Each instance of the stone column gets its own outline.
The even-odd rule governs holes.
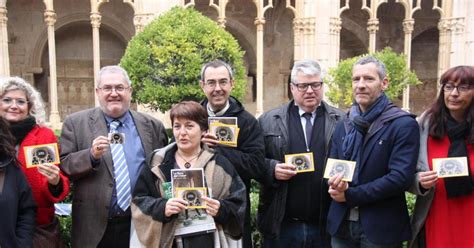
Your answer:
[[[437,82],[439,82],[440,77],[443,72],[448,68],[449,64],[449,50],[450,44],[449,40],[450,34],[451,33],[450,28],[449,19],[443,18],[439,21],[438,25],[439,33],[439,46],[438,59],[438,63]],[[439,89],[439,84],[437,84]]]
[[[257,71],[256,70],[257,76],[257,85],[256,89],[257,93],[256,105],[256,117],[260,116],[263,112],[263,48],[263,35],[265,20],[262,18],[256,18],[254,23],[255,23],[257,31]]]
[[[56,62],[55,39],[55,30],[54,25],[56,21],[56,15],[54,11],[46,9],[44,13],[45,22],[47,23],[48,39],[49,58],[50,72],[49,96],[50,104],[50,114],[49,121],[54,129],[60,125],[60,117],[58,109],[58,100],[57,85]]]
[[[407,68],[410,69],[411,65],[410,66],[411,56],[411,47],[412,33],[414,29],[414,19],[405,19],[402,24],[403,24],[404,36],[404,52],[406,56],[406,58]],[[410,108],[409,109],[410,88],[408,84],[404,89],[403,94],[403,108],[404,110],[409,112]]]
[[[10,76],[9,63],[8,39],[7,22],[8,18],[7,17],[7,10],[3,1],[0,7],[0,76]]]
[[[226,6],[229,0],[218,0],[218,4],[215,4],[213,0],[211,0],[209,4],[209,6],[210,6],[217,10],[218,14],[218,16],[217,23],[218,23],[220,27],[225,28],[226,20]]]
[[[315,59],[319,59],[321,60],[323,56],[319,56],[317,55],[321,53],[320,51],[316,52],[316,45],[319,49],[321,46],[318,41],[316,41],[315,35],[316,19],[313,17],[305,17],[307,18],[303,18],[303,32],[304,42],[303,47],[304,55],[303,53],[304,58]],[[317,45],[315,44],[318,43]]]
[[[466,21],[464,17],[454,17],[450,19],[450,37],[448,38],[450,41],[449,65],[447,69],[454,66],[466,64],[466,55],[470,52],[466,48],[466,30],[465,32]]]
[[[294,61],[298,61],[302,59],[304,54],[302,51],[303,35],[303,22],[301,18],[294,18],[293,22],[294,42]]]
[[[368,51],[371,52],[375,52],[376,50],[376,33],[379,28],[379,23],[378,19],[374,18],[375,19],[369,19],[367,25],[367,29],[369,33],[369,47]]]
[[[92,12],[90,16],[92,28],[93,48],[93,57],[94,79],[94,86],[96,85],[98,72],[100,71],[100,45],[99,30],[101,23],[101,16],[99,12]],[[95,92],[94,90],[95,102],[95,106],[99,106],[98,100]]]
[[[331,53],[330,51],[331,56],[329,62],[329,66],[331,67],[336,66],[339,61],[340,55],[340,34],[342,22],[340,17],[331,17],[330,20],[330,45]]]

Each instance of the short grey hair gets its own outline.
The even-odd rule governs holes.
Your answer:
[[[33,86],[28,83],[23,79],[19,77],[6,77],[0,79],[0,96],[3,98],[6,93],[12,91],[16,90],[20,90],[24,92],[27,98],[29,111],[28,114],[35,118],[37,125],[44,126],[46,122],[46,117],[45,106],[41,95]]]
[[[306,76],[322,76],[321,69],[320,65],[315,61],[313,60],[308,59],[304,59],[294,63],[291,73],[291,83],[297,84],[296,79],[298,72],[300,72]]]
[[[380,80],[382,80],[387,77],[386,67],[384,63],[378,59],[372,56],[366,56],[361,58],[353,65],[352,69],[357,65],[363,65],[371,63],[375,64],[377,68],[377,72],[380,78]]]
[[[101,82],[101,77],[106,74],[114,74],[112,73],[121,74],[124,78],[126,83],[130,86],[131,86],[131,82],[129,77],[127,71],[121,67],[117,65],[112,65],[110,66],[106,66],[102,67],[100,71],[98,73],[96,80],[96,87],[99,87]]]
[[[200,75],[201,75],[200,81],[205,81],[204,74],[208,67],[216,68],[221,67],[225,67],[227,70],[229,74],[230,79],[233,80],[234,76],[234,73],[232,67],[227,63],[221,60],[217,60],[214,60],[207,63],[202,66]]]

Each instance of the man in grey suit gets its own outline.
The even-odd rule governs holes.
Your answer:
[[[145,163],[145,156],[155,149],[163,147],[169,142],[162,123],[152,117],[130,110],[132,87],[127,72],[119,66],[107,66],[101,69],[97,77],[96,93],[100,104],[100,108],[94,108],[74,113],[65,119],[61,135],[61,169],[73,182],[72,231],[72,247],[129,247],[131,216],[129,202],[139,171]],[[125,139],[121,142],[111,142],[110,138],[117,134]]]

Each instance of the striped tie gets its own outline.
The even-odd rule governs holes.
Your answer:
[[[122,144],[111,144],[111,151],[114,167],[115,180],[117,196],[117,203],[120,208],[124,211],[126,211],[130,204],[131,197],[130,188],[130,182],[128,169]],[[110,124],[110,133],[116,133],[117,128],[121,125],[121,122],[117,120],[113,120]]]

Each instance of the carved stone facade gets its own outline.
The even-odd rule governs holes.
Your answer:
[[[194,8],[215,21],[233,35],[245,51],[244,61],[247,71],[249,85],[245,105],[251,112],[260,113],[287,101],[289,97],[288,86],[291,67],[294,61],[306,58],[318,60],[325,70],[336,65],[339,60],[389,46],[399,53],[409,53],[409,63],[423,83],[405,92],[404,101],[398,101],[417,115],[424,110],[437,94],[437,79],[444,70],[457,64],[473,64],[474,24],[469,14],[474,12],[474,4],[470,1],[400,0],[396,1],[374,0],[369,1],[355,0],[330,1],[324,0],[133,0],[45,0],[41,1],[25,0],[0,0],[0,75],[14,75],[23,77],[40,90],[50,110],[56,101],[61,120],[68,114],[94,105],[94,75],[101,66],[118,63],[125,50],[128,41],[158,15],[177,5]],[[48,44],[48,26],[54,30],[54,44],[55,54],[51,54]],[[53,82],[57,82],[57,89],[53,89]],[[51,63],[52,58],[58,63]]]

